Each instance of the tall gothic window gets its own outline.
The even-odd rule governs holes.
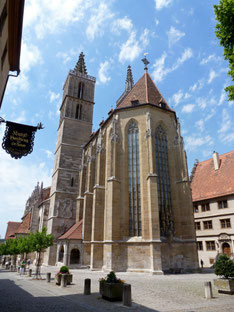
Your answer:
[[[171,201],[170,180],[169,169],[166,133],[160,125],[156,130],[155,138],[156,166],[157,178],[158,200],[160,220],[160,230],[161,236],[168,236],[169,231],[173,231],[173,228],[171,214],[172,206]]]
[[[142,231],[141,230],[141,205],[140,182],[139,158],[139,132],[137,124],[135,122],[131,122],[128,129],[128,165],[129,187],[129,236],[141,236]]]
[[[82,105],[80,104],[79,103],[76,107],[76,111],[75,118],[80,120],[81,118],[82,120]]]
[[[80,82],[78,88],[78,97],[79,99],[83,99],[84,89],[84,83],[82,82]]]

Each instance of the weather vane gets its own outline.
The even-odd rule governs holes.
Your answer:
[[[147,72],[148,69],[147,66],[150,62],[147,60],[146,55],[148,55],[148,52],[145,52],[144,55],[144,59],[143,57],[142,61],[144,64],[145,65],[144,70]]]

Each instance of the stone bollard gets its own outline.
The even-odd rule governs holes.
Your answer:
[[[212,292],[212,286],[210,281],[204,283],[205,289],[205,298],[207,299],[211,299],[213,297]]]
[[[127,306],[131,306],[132,305],[131,294],[131,285],[129,284],[124,284],[123,287],[123,305]]]
[[[61,287],[66,287],[67,285],[67,275],[66,274],[62,274],[61,281]]]
[[[29,269],[28,274],[30,278],[32,275],[32,269]]]
[[[51,273],[47,273],[46,275],[46,279],[47,283],[50,283],[51,279]]]
[[[90,288],[91,290],[91,279],[85,279],[84,282],[84,295],[90,295],[91,293]]]

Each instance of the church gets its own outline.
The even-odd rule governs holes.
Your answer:
[[[124,93],[117,100],[115,108],[110,110],[107,119],[101,122],[97,131],[92,133],[94,95],[96,78],[88,75],[83,53],[81,53],[74,70],[70,70],[64,84],[53,172],[47,211],[40,205],[40,227],[45,225],[48,233],[53,233],[57,242],[45,252],[43,263],[49,265],[67,265],[71,268],[88,267],[92,270],[140,272],[148,272],[154,274],[194,271],[198,268],[198,260],[195,233],[191,192],[183,140],[180,130],[180,125],[175,111],[171,109],[148,73],[148,60],[143,57],[144,69],[142,77],[134,84],[131,67],[128,66]]]

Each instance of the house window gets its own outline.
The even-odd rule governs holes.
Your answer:
[[[209,203],[205,203],[207,204],[202,204],[201,208],[202,206],[202,212],[209,211],[210,211],[210,208]]]
[[[214,263],[214,258],[209,258],[209,262],[212,266]]]
[[[128,129],[128,166],[129,188],[129,236],[141,236],[141,204],[140,181],[140,174],[139,151],[139,131],[136,122],[131,122]]]
[[[74,185],[74,178],[72,176],[71,181],[71,187],[75,186]]]
[[[81,120],[82,118],[82,105],[80,104],[79,103],[76,107],[76,111],[75,118]]]
[[[195,229],[197,230],[201,230],[201,226],[200,222],[195,222]]]
[[[199,211],[198,205],[194,205],[193,208],[194,206],[194,212],[196,213],[200,212]]]
[[[212,225],[212,221],[210,220],[208,221],[203,221],[203,226],[204,230],[208,229],[212,229],[213,228]]]
[[[80,82],[78,88],[78,97],[79,99],[83,99],[84,91],[84,83],[82,82]]]
[[[224,219],[220,220],[221,229],[222,228],[231,228],[231,223],[230,219]]]
[[[215,241],[206,241],[206,249],[207,251],[211,251],[216,250],[215,247]]]
[[[165,132],[161,126],[156,129],[155,138],[155,148],[156,162],[157,182],[158,198],[158,202],[160,218],[160,230],[161,236],[168,236],[169,232],[173,230],[172,228],[173,226],[171,218],[172,205],[171,198],[170,182],[169,165],[168,158],[167,141],[167,137]]]
[[[203,242],[201,241],[197,241],[197,250],[203,250]]]
[[[228,208],[227,200],[223,200],[218,202],[218,207],[219,209]]]

